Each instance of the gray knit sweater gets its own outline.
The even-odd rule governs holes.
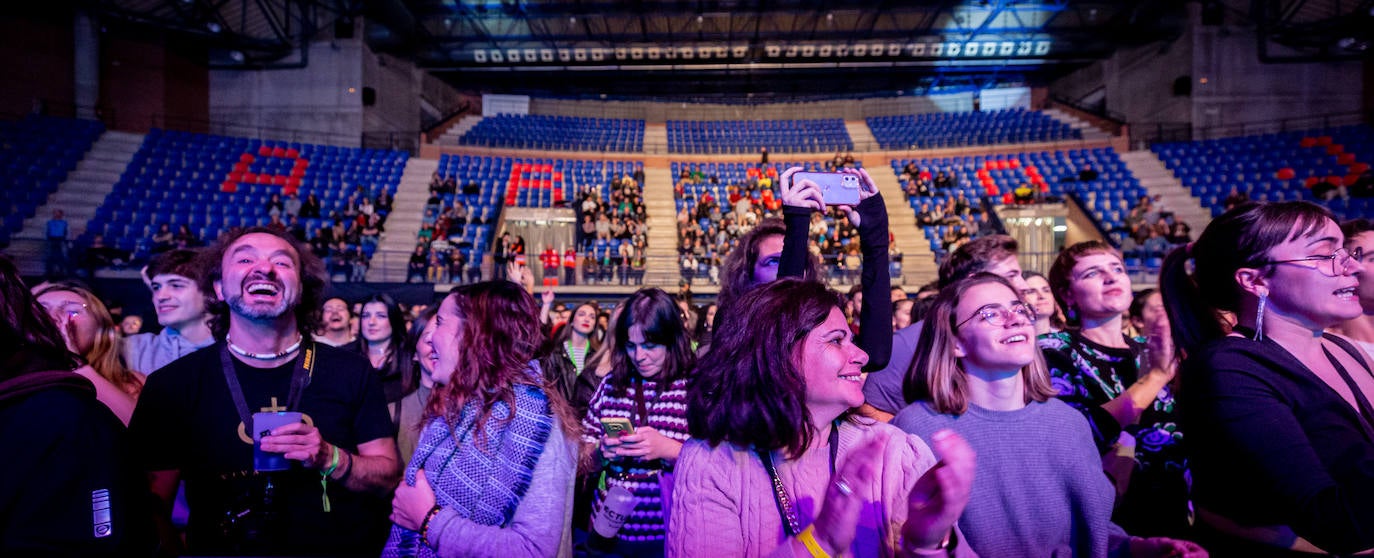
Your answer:
[[[936,430],[951,429],[966,439],[978,455],[970,500],[959,523],[968,545],[982,557],[1092,557],[1128,555],[1128,536],[1110,520],[1114,501],[1114,489],[1106,477],[1083,415],[1060,401],[1053,399],[1015,411],[991,411],[970,404],[967,412],[960,416],[937,414],[924,402],[914,403],[897,414],[891,424],[927,440]]]

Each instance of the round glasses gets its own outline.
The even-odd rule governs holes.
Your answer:
[[[1023,303],[1018,302],[1011,305],[1010,309],[999,304],[989,304],[978,309],[969,317],[955,325],[956,330],[971,321],[981,317],[983,321],[993,326],[998,327],[1006,325],[1013,317],[1023,318],[1030,323],[1034,323],[1036,319],[1036,314],[1033,308]]]
[[[1357,264],[1363,263],[1365,254],[1362,247],[1356,247],[1354,251],[1349,251],[1344,248],[1337,249],[1331,255],[1317,255],[1294,259],[1260,262],[1265,265],[1305,262],[1314,262],[1311,266],[1305,265],[1299,266],[1318,271],[1325,275],[1333,277],[1340,275],[1347,265],[1353,262]]]

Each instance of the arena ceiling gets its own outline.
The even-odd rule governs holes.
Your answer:
[[[302,45],[357,28],[374,50],[410,60],[462,89],[574,97],[752,100],[923,93],[940,90],[1044,82],[1110,54],[1117,48],[1175,37],[1185,28],[1184,0],[951,0],[934,2],[778,0],[642,0],[623,2],[591,0],[82,0],[79,4],[108,21],[153,27],[198,39],[208,47],[211,67],[274,68],[309,64]],[[1373,0],[1206,0],[1202,6],[1235,24],[1254,25],[1261,31],[1260,54],[1276,61],[1363,57],[1374,35]]]

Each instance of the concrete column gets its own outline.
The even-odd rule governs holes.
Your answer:
[[[95,108],[99,101],[99,23],[88,13],[79,9],[75,15],[74,28],[74,66],[73,70],[74,82],[74,100],[76,107],[75,117],[86,119],[97,119]]]

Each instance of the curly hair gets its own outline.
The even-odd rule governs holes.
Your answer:
[[[500,401],[512,410],[515,405],[515,387],[520,385],[535,387],[544,393],[567,436],[576,435],[578,424],[566,402],[556,390],[549,387],[543,376],[530,373],[530,365],[543,341],[543,335],[537,317],[539,305],[523,288],[509,281],[488,281],[455,288],[448,296],[455,303],[459,326],[457,344],[464,352],[447,384],[437,385],[426,407],[424,420],[441,417],[451,429],[456,428],[460,412],[470,400],[480,402],[480,411],[473,424],[481,425],[490,420],[494,406]],[[478,427],[475,440],[480,447],[486,444],[485,429]],[[504,419],[508,421],[515,415],[511,414]]]
[[[784,278],[755,289],[743,295],[729,313],[722,313],[711,350],[702,358],[688,393],[688,423],[691,436],[708,441],[713,447],[725,441],[742,446],[770,450],[783,449],[790,456],[800,455],[809,447],[816,434],[806,402],[806,382],[798,361],[800,344],[812,330],[824,322],[833,309],[843,309],[844,297],[812,279]]]
[[[273,227],[254,226],[233,229],[220,235],[212,244],[200,251],[199,256],[203,272],[200,287],[203,292],[214,293],[214,283],[222,279],[222,260],[228,248],[245,235],[259,233],[278,237],[292,247],[298,264],[301,286],[301,296],[293,310],[297,323],[297,329],[304,336],[310,336],[319,329],[321,312],[326,284],[325,269],[322,260],[287,232]],[[216,339],[222,340],[228,332],[230,310],[227,302],[217,299],[206,307],[211,316],[209,324]]]

